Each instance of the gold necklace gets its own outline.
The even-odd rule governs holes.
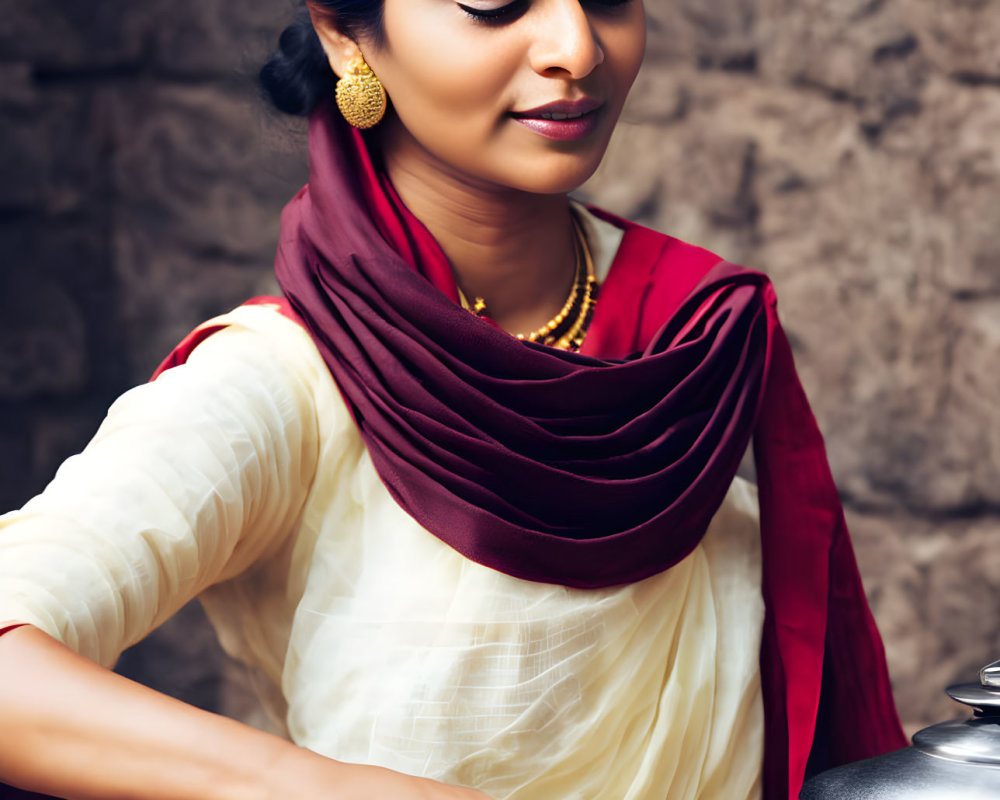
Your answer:
[[[582,225],[574,211],[572,215],[575,237],[576,275],[568,298],[558,313],[541,327],[527,334],[516,334],[516,338],[539,343],[564,350],[577,350],[581,347],[596,305],[596,290],[597,282],[592,257]],[[486,301],[477,296],[472,306],[459,288],[459,296],[463,307],[477,316],[486,316]]]
[[[579,281],[578,285],[582,286],[583,297],[573,323],[568,330],[550,345],[563,350],[579,350],[582,344],[591,320],[596,302],[596,294],[597,282],[592,258],[582,226],[574,214],[574,222],[577,232],[577,239],[580,252],[584,265],[582,272],[578,270]],[[545,340],[544,344],[551,344]]]

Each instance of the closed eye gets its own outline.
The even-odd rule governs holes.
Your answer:
[[[458,3],[459,8],[479,23],[490,25],[499,25],[514,21],[524,13],[530,4],[530,0],[514,0],[505,5],[495,8],[489,8],[483,9]]]
[[[457,4],[460,9],[479,23],[490,25],[501,25],[512,22],[521,16],[529,7],[531,0],[511,0],[513,1],[499,7],[491,8],[479,8],[459,3]],[[609,11],[634,2],[634,0],[581,0],[582,4]]]

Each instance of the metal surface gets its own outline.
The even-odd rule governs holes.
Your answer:
[[[886,755],[837,768],[823,773],[808,781],[800,795],[800,800],[905,800],[996,800],[1000,795],[1000,769],[986,766],[977,766],[936,758],[913,748],[906,748]]]
[[[800,800],[938,800],[1000,800],[1000,661],[981,669],[980,682],[951,686],[946,691],[952,698],[974,709],[975,716],[971,719],[938,724],[918,732],[913,738],[914,746],[868,760],[846,765],[820,774],[806,783],[800,795]]]
[[[980,682],[983,687],[993,687],[1000,688],[1000,660],[984,667],[980,672]]]
[[[958,702],[976,709],[979,715],[1000,716],[1000,690],[991,688],[975,683],[967,683],[951,686],[946,689],[947,694]]]
[[[943,723],[924,729],[913,736],[914,747],[929,755],[962,763],[989,765],[1000,767],[1000,722],[995,717]],[[1000,797],[1000,786],[998,786],[998,797]],[[1000,781],[1000,772],[996,777]]]

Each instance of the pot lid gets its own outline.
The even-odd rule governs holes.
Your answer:
[[[979,683],[970,683],[951,686],[946,691],[953,699],[974,709],[973,719],[943,723],[924,729],[913,736],[914,747],[926,754],[955,761],[1000,767],[1000,660],[981,669]]]

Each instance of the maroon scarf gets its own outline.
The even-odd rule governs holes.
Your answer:
[[[752,435],[760,485],[765,618],[761,662],[766,708],[765,792],[768,798],[796,798],[814,739],[822,686],[828,723],[820,766],[843,763],[906,745],[892,700],[881,641],[867,604],[819,431],[795,373],[790,347],[777,319],[774,293],[765,276],[721,261],[705,251],[604,214],[626,234],[603,288],[583,354],[573,355],[517,340],[460,308],[449,262],[425,227],[409,213],[371,157],[362,138],[325,107],[310,119],[311,183],[285,208],[276,270],[282,290],[319,349],[355,418],[381,479],[401,506],[429,531],[474,561],[518,577],[579,587],[599,587],[631,582],[667,569],[695,548],[720,504]]]
[[[906,745],[893,705],[881,641],[867,605],[821,437],[794,370],[790,348],[778,322],[773,291],[765,276],[725,263],[706,251],[604,214],[626,232],[604,286],[583,354],[568,354],[517,340],[456,306],[457,289],[446,258],[426,229],[407,211],[372,161],[361,137],[323,107],[311,117],[311,178],[284,213],[276,273],[286,294],[285,312],[306,326],[349,405],[381,478],[398,502],[430,532],[478,563],[524,578],[587,588],[635,581],[674,565],[696,546],[723,497],[752,435],[760,490],[765,620],[760,664],[766,715],[764,779],[766,800],[793,800],[798,794],[815,737],[826,740],[813,766],[833,766]],[[208,327],[187,338],[157,372],[184,361],[195,345],[218,328]]]
[[[276,273],[286,296],[311,334],[349,406],[383,482],[400,505],[428,530],[474,561],[520,578],[590,588],[633,582],[673,566],[697,545],[729,486],[750,439],[760,403],[769,335],[765,277],[720,262],[636,357],[618,361],[568,353],[520,341],[460,308],[449,263],[426,229],[412,217],[372,165],[360,136],[321,112],[313,117],[311,136],[312,180],[284,212]],[[593,327],[601,328],[601,303]]]

